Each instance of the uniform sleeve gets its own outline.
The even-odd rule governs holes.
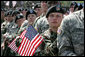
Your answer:
[[[71,36],[70,36],[70,29],[71,29],[71,26],[69,24],[70,23],[70,19],[67,17],[63,19],[63,20],[60,26],[60,28],[58,29],[59,32],[58,32],[58,37],[57,37],[57,46],[59,50],[59,53],[58,53],[59,56],[76,56],[76,54],[74,53],[74,51],[73,51],[73,45],[72,45]],[[60,31],[59,30],[60,30]]]
[[[28,27],[26,26],[21,28],[20,28],[18,32],[18,35],[22,35],[20,34]]]

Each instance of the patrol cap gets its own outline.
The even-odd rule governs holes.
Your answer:
[[[55,12],[61,13],[64,14],[64,10],[58,5],[57,5],[50,7],[47,12],[46,14],[46,18],[48,18],[49,14]]]
[[[26,14],[26,21],[29,14],[33,14],[37,15],[35,11],[31,9],[32,10],[28,10]]]
[[[19,14],[21,13],[17,10],[14,10],[12,14],[12,16]]]
[[[57,1],[49,1],[46,3],[50,4],[54,4],[59,2]]]
[[[47,3],[49,1],[41,1],[39,2],[43,2]]]
[[[7,15],[11,15],[12,16],[13,11],[11,10],[10,9],[7,13]]]
[[[41,7],[40,3],[37,3],[34,7],[34,9],[38,8],[42,8]]]
[[[16,16],[15,21],[15,22],[20,19],[25,17],[21,14],[20,14]]]
[[[1,11],[5,11],[5,9],[3,8],[1,8]]]
[[[74,5],[74,7],[77,3],[76,2],[72,2],[70,5],[70,7]]]

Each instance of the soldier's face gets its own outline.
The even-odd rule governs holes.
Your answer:
[[[51,27],[59,27],[61,22],[63,18],[63,14],[61,13],[50,13],[47,19],[48,19],[49,25]]]
[[[70,11],[73,12],[74,10],[74,5],[70,7]]]
[[[42,12],[41,8],[36,8],[35,11],[37,14],[37,16],[39,16],[43,13]]]
[[[1,19],[4,19],[4,11],[1,11]]]
[[[47,11],[48,7],[47,3],[45,2],[47,1],[42,1],[41,4],[42,11]]]
[[[8,15],[8,20],[9,22],[13,20],[13,17],[10,15]]]
[[[4,19],[6,21],[8,21],[6,16]]]
[[[26,11],[22,11],[22,13],[25,17],[26,14]]]
[[[22,18],[18,20],[17,19],[16,23],[18,26],[19,27],[20,27],[23,21],[23,18]]]
[[[27,18],[28,18],[29,25],[31,22],[31,24],[34,23],[34,19],[35,20],[37,16],[34,14],[29,14]]]

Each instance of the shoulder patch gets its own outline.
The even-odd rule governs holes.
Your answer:
[[[61,34],[62,30],[60,27],[59,27],[57,31],[57,34]]]

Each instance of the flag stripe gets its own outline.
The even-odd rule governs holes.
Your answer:
[[[15,40],[18,38],[16,38],[7,46],[10,48],[15,52],[17,52],[18,48],[17,46],[16,48]]]
[[[20,55],[21,55],[21,51],[23,47],[25,39],[22,41],[22,44],[19,50]]]
[[[21,33],[20,38],[23,38],[26,32],[26,30],[25,30]]]
[[[38,42],[40,35],[38,38],[37,37],[35,41],[33,41],[31,48],[29,52],[29,56],[30,56],[30,52],[31,52],[33,48],[36,49],[34,47],[37,42]]]
[[[30,41],[27,39],[28,40],[27,43],[25,51],[23,56],[25,56],[26,53],[28,48],[27,48]]]
[[[41,37],[41,39],[34,47],[36,48],[32,50],[31,55],[32,57],[37,47],[41,44],[43,39]]]
[[[41,36],[33,27],[34,26],[29,26],[28,29],[23,32],[20,36],[22,39],[22,41],[19,47],[18,52],[21,56],[33,56],[33,55],[35,52],[37,48],[42,42],[43,38]],[[28,37],[29,37],[29,38],[28,39]]]
[[[34,37],[29,46],[29,50],[28,51],[30,51],[31,46],[34,41],[36,41],[36,38],[40,36],[39,35],[38,33],[35,38]],[[31,55],[29,53],[29,52],[28,52],[27,56]],[[38,36],[37,37],[37,35],[38,35]]]
[[[28,50],[26,54],[27,55],[26,56],[30,56],[28,55],[27,54],[29,53],[30,48],[32,44],[31,43],[33,42],[30,42],[27,50]]]
[[[35,46],[39,43],[41,37],[39,37],[34,44],[31,50],[32,52],[30,52],[30,57],[33,52],[33,50],[37,49],[36,48]]]
[[[23,48],[25,49],[23,50],[22,56],[24,56],[24,54],[27,46],[28,40],[27,38],[25,44]],[[24,47],[25,47],[25,48]]]
[[[24,30],[20,36],[21,39],[22,37],[22,42],[21,40],[22,45],[21,43],[18,50],[19,55],[20,54],[22,49],[23,41],[25,36],[24,36],[26,32],[26,30]]]
[[[29,47],[31,42],[29,40],[29,42],[26,54],[25,55],[26,57],[29,51]]]
[[[26,40],[27,40],[25,36],[25,39],[23,47],[21,53],[22,56],[25,48],[26,42]]]

